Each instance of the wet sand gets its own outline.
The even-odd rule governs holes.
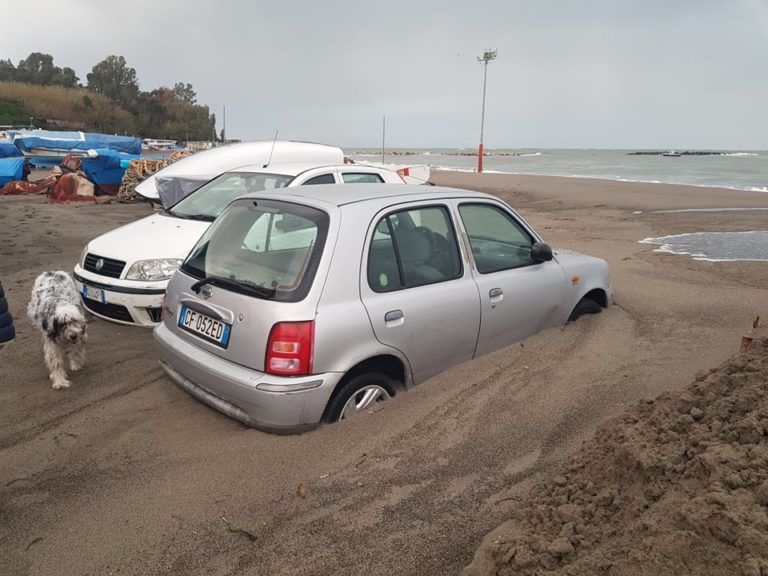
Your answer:
[[[637,400],[684,388],[700,373],[719,364],[738,349],[740,337],[758,314],[768,319],[768,262],[707,262],[653,252],[654,246],[637,242],[643,238],[695,231],[742,231],[766,228],[766,212],[651,213],[655,210],[682,208],[768,207],[768,194],[580,179],[441,172],[432,175],[437,184],[486,190],[507,199],[550,244],[599,256],[610,262],[617,304],[601,314],[543,332],[521,343],[455,368],[395,398],[374,414],[298,436],[273,436],[244,427],[194,400],[168,380],[158,365],[150,331],[92,320],[86,366],[68,391],[52,391],[44,367],[39,339],[23,313],[36,274],[47,269],[70,270],[88,239],[152,212],[147,205],[47,205],[41,197],[0,197],[0,273],[19,337],[0,351],[0,561],[3,573],[40,575],[125,574],[426,575],[458,574],[469,562],[483,537],[507,518],[534,483],[550,478],[601,424]]]

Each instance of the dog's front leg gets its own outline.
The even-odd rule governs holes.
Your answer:
[[[52,389],[62,389],[67,388],[72,384],[67,378],[65,367],[65,356],[61,349],[56,343],[45,337],[43,345],[44,351],[44,357],[46,365],[49,371],[49,378],[52,380]]]
[[[85,348],[82,344],[78,344],[72,349],[68,350],[67,356],[69,363],[70,370],[74,371],[78,371],[83,367],[85,359]]]

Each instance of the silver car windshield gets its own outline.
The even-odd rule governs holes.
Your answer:
[[[182,266],[183,271],[200,280],[220,280],[232,287],[240,287],[241,292],[282,301],[298,301],[306,295],[312,282],[327,234],[329,218],[325,212],[303,205],[280,201],[256,199],[241,199],[228,207],[200,239]]]
[[[278,188],[286,187],[294,177],[286,175],[243,172],[229,172],[223,174],[207,183],[169,209],[170,214],[183,218],[215,219],[231,201],[245,194]]]

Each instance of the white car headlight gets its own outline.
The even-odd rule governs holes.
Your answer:
[[[78,259],[78,263],[80,267],[84,269],[85,267],[85,259],[88,252],[88,244],[86,244],[82,250],[80,255]]]
[[[144,260],[135,262],[130,268],[125,279],[135,280],[154,281],[169,279],[182,263],[182,259],[153,259],[151,260]]]

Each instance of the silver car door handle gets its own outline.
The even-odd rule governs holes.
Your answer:
[[[491,298],[495,298],[499,297],[503,295],[503,290],[500,288],[494,288],[489,291],[489,297]]]
[[[398,320],[405,318],[402,310],[394,310],[386,313],[385,316],[385,322],[390,322]]]

